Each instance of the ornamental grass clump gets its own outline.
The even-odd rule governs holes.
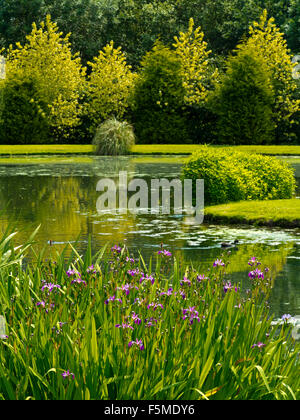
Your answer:
[[[275,322],[268,303],[272,288],[271,274],[260,259],[250,256],[248,266],[251,276],[245,275],[247,291],[241,282],[237,283],[230,279],[228,253],[209,264],[207,270],[201,270],[173,257],[170,251],[156,253],[147,265],[142,257],[133,258],[125,246],[119,244],[110,250],[105,247],[92,257],[91,243],[84,258],[73,247],[71,255],[66,255],[67,248],[54,259],[44,260],[42,255],[23,265],[22,260],[26,254],[26,247],[15,249],[9,237],[0,240],[0,304],[1,316],[5,321],[5,331],[0,339],[0,400],[88,400],[92,399],[115,400],[157,399],[161,400],[234,399],[298,399],[300,395],[299,358],[299,343],[293,340],[291,316]],[[252,274],[257,268],[262,275]],[[83,281],[72,282],[76,278]]]
[[[114,118],[113,118],[106,121],[100,125],[96,132],[93,142],[95,146],[95,154],[98,155],[111,155],[109,156],[125,155],[129,154],[132,147],[135,143],[135,137],[133,129],[131,125],[125,121],[121,122]]]
[[[182,177],[186,179],[204,179],[205,205],[216,204],[246,200],[265,200],[288,199],[293,197],[296,187],[296,183],[293,169],[286,163],[274,157],[272,157],[235,151],[231,149],[227,150],[225,148],[219,149],[203,146],[194,153],[185,164],[182,171]]]

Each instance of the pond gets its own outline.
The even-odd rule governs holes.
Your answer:
[[[221,243],[238,239],[240,244],[231,250],[229,272],[235,281],[242,281],[247,288],[249,267],[247,263],[250,257],[257,256],[263,263],[271,268],[273,274],[274,288],[270,304],[277,317],[287,313],[300,317],[300,229],[272,229],[241,226],[236,227],[209,225],[192,226],[186,223],[186,217],[179,215],[134,215],[130,213],[123,215],[99,214],[95,205],[100,193],[96,191],[97,182],[103,178],[118,179],[120,171],[127,171],[129,178],[142,178],[148,181],[152,178],[178,178],[184,157],[133,156],[120,158],[81,156],[34,156],[36,157],[0,158],[0,198],[1,208],[0,219],[2,232],[11,221],[19,232],[18,239],[20,243],[24,242],[37,226],[41,224],[37,239],[36,247],[41,248],[46,247],[50,252],[61,251],[68,242],[78,241],[77,248],[81,253],[86,249],[88,237],[92,237],[92,247],[95,251],[108,242],[112,244],[125,243],[135,256],[140,250],[147,260],[162,244],[174,253],[203,267],[203,271],[212,265],[213,261],[228,251],[221,250]],[[297,194],[300,198],[300,157],[286,159],[294,166],[298,184]]]

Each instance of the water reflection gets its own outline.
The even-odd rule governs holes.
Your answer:
[[[92,237],[92,244],[94,252],[107,242],[117,243],[126,241],[128,246],[135,255],[140,249],[147,259],[163,243],[175,252],[198,264],[205,270],[222,253],[221,242],[239,240],[239,247],[231,249],[231,261],[229,272],[237,281],[242,279],[247,288],[248,257],[256,256],[272,269],[275,287],[271,304],[278,317],[287,312],[296,315],[300,315],[300,284],[299,280],[300,262],[300,230],[261,229],[245,227],[209,226],[204,225],[196,227],[185,224],[185,218],[181,216],[150,215],[98,215],[96,205],[99,194],[96,190],[97,182],[103,177],[118,178],[119,171],[126,170],[129,178],[136,177],[147,179],[167,177],[172,178],[178,177],[184,157],[143,157],[103,158],[81,156],[83,157],[36,157],[0,160],[0,200],[2,212],[0,216],[2,232],[10,222],[14,222],[19,232],[18,239],[20,243],[24,242],[36,227],[41,224],[36,247],[48,247],[51,252],[62,250],[67,242],[72,242],[79,238],[78,249],[84,253],[89,235]],[[298,180],[300,181],[300,159],[292,159]],[[49,240],[54,245],[48,246]]]

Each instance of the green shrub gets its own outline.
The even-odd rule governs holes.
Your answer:
[[[274,138],[275,125],[273,121],[272,106],[274,99],[274,93],[270,81],[270,75],[263,60],[259,57],[254,49],[245,51],[240,50],[235,57],[230,57],[227,64],[227,69],[209,102],[212,109],[218,117],[217,126],[217,142],[224,144],[267,144],[272,142]]]
[[[43,112],[44,105],[37,99],[37,92],[35,84],[33,80],[20,80],[16,79],[6,81],[2,83],[1,92],[0,129],[0,144],[38,144],[47,142],[49,134],[49,128]]]
[[[251,154],[223,149],[211,149],[205,145],[194,153],[183,168],[183,177],[187,179],[204,179],[205,185],[205,204],[220,204],[228,202],[247,200],[261,200],[284,199],[292,198],[296,186],[293,170],[285,163],[273,157],[269,157],[256,154]]]
[[[101,124],[96,132],[93,143],[96,147],[94,152],[98,155],[109,155],[113,156],[120,155],[125,155],[129,153],[131,148],[135,143],[135,137],[132,126],[126,122],[121,122],[113,118]]]
[[[152,51],[146,54],[142,62],[142,67],[139,75],[136,81],[132,102],[133,118],[138,143],[147,144],[180,144],[188,142],[187,125],[184,103],[185,91],[183,85],[181,60],[176,53],[160,43],[156,43]]]

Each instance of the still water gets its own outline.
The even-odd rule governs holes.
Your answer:
[[[69,243],[78,240],[77,249],[83,253],[87,245],[88,237],[92,237],[92,245],[94,252],[108,242],[112,244],[125,243],[135,256],[140,250],[146,259],[158,250],[162,242],[170,250],[199,265],[205,270],[225,251],[221,247],[221,242],[232,242],[237,238],[240,244],[231,250],[229,272],[234,281],[243,281],[247,286],[249,267],[247,263],[249,258],[255,256],[271,268],[275,286],[270,304],[277,317],[289,313],[300,318],[300,229],[271,229],[241,226],[234,227],[210,225],[192,226],[188,224],[186,216],[170,215],[134,215],[130,213],[124,215],[98,214],[96,204],[100,193],[96,191],[97,182],[103,178],[118,179],[120,171],[127,171],[129,178],[142,178],[148,181],[152,178],[178,178],[185,156],[169,157],[124,157],[118,158],[81,156],[71,157],[35,156],[37,157],[0,158],[0,220],[2,233],[9,223],[13,222],[19,232],[18,239],[19,243],[24,242],[36,227],[41,224],[37,239],[36,248],[48,247],[51,252],[60,251]],[[286,158],[294,166],[298,184],[297,196],[300,196],[300,158]]]

